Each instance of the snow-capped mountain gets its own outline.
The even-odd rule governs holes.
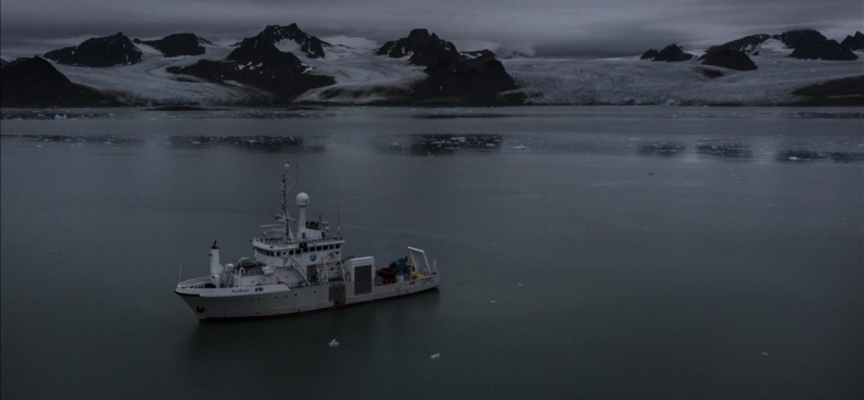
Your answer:
[[[269,42],[281,51],[288,52],[298,51],[303,53],[310,58],[325,58],[325,53],[324,48],[332,46],[328,43],[301,30],[295,22],[287,26],[280,26],[274,25],[268,26],[255,37],[260,40]]]
[[[173,66],[166,69],[168,73],[198,77],[209,82],[228,84],[237,83],[254,87],[271,92],[276,100],[290,101],[309,89],[330,85],[335,82],[332,77],[309,73],[312,68],[302,63],[293,53],[280,51],[268,38],[259,35],[252,38],[245,39],[223,60],[200,60],[194,64],[186,66]]]
[[[823,34],[814,30],[794,30],[775,35],[761,34],[748,36],[713,47],[708,50],[721,48],[737,50],[752,55],[757,55],[764,50],[787,53],[789,57],[801,59],[844,60],[854,60],[858,57],[853,54],[850,48],[855,39],[847,35],[849,42],[843,41],[849,45],[842,45],[836,41],[827,39]]]
[[[459,53],[453,43],[441,39],[434,33],[430,33],[425,29],[416,29],[411,31],[407,37],[385,43],[376,53],[380,56],[386,56],[390,58],[400,58],[407,57],[410,64],[427,67],[422,71],[427,74],[426,79],[420,81],[414,86],[409,98],[431,102],[445,102],[449,99],[457,99],[470,104],[490,104],[499,103],[506,100],[495,97],[500,93],[517,89],[513,79],[491,51],[485,50],[463,53]]]
[[[820,93],[819,102],[826,99],[843,104],[864,104],[864,95],[850,95],[830,82],[862,75],[862,61],[823,61],[832,57],[831,41],[816,31],[793,31],[778,35],[753,35],[703,50],[676,45],[644,53],[643,59],[671,62],[647,62],[638,56],[592,60],[513,57],[502,61],[490,50],[460,52],[453,43],[423,29],[413,30],[405,37],[379,45],[367,39],[335,36],[325,41],[303,31],[295,24],[284,26],[269,26],[257,34],[234,45],[218,45],[191,33],[175,34],[154,40],[129,40],[124,34],[86,40],[81,44],[47,53],[55,63],[47,63],[80,91],[90,89],[103,97],[81,97],[81,101],[106,105],[105,98],[129,105],[162,104],[230,105],[283,103],[500,105],[505,104],[727,104],[760,105],[796,104],[811,98],[799,93]],[[20,101],[27,85],[4,84],[3,107],[28,106],[36,103]],[[39,86],[42,105],[69,104],[69,91],[57,90],[52,98],[50,85]],[[789,57],[801,48],[818,56],[816,60]],[[857,33],[836,46],[848,51],[862,34]],[[5,63],[2,69],[4,82],[11,82],[15,77]],[[802,88],[823,84],[824,89],[800,92]],[[36,85],[39,79],[30,79],[28,85]],[[56,79],[45,73],[46,82]]]
[[[767,34],[754,34],[719,45],[710,47],[709,50],[729,49],[743,52],[746,54],[758,54],[763,43],[767,40],[771,39],[771,35]]]

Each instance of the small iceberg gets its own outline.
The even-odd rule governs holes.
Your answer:
[[[511,146],[512,149],[519,150],[523,150],[521,151],[527,150],[527,147],[523,145],[518,145],[516,146]]]
[[[338,342],[336,338],[334,338],[329,342],[329,346],[332,347],[338,347],[340,343]]]
[[[430,359],[436,359],[440,358],[440,353],[435,353],[430,356]]]

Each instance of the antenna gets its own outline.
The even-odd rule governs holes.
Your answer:
[[[341,198],[340,193],[340,188],[341,184],[337,183],[337,225],[336,230],[337,234],[341,239],[341,228],[340,207]]]
[[[291,167],[290,163],[286,162],[281,173],[282,193],[281,203],[285,228],[285,239],[290,241],[291,237],[290,222],[288,207],[289,208],[288,193],[293,185],[296,181],[296,176],[292,179],[290,172]]]

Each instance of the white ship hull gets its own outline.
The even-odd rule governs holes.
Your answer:
[[[355,294],[355,282],[340,281],[300,287],[290,288],[284,285],[270,285],[254,287],[236,287],[213,289],[178,288],[174,291],[183,298],[200,320],[216,320],[221,319],[265,317],[294,314],[333,308],[412,294],[433,289],[438,286],[440,278],[438,273],[420,278],[407,280],[385,285],[373,285],[368,293]]]

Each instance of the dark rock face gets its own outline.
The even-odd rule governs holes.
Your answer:
[[[0,71],[0,107],[36,107],[59,106],[87,106],[116,104],[116,101],[100,92],[90,88],[72,83],[49,62],[39,57],[21,58],[5,64]]]
[[[785,32],[779,35],[774,35],[774,38],[783,42],[786,47],[794,49],[803,44],[810,43],[819,43],[827,41],[827,38],[819,32],[815,30],[794,30]]]
[[[309,89],[330,85],[336,82],[333,78],[328,76],[307,74],[308,66],[304,65],[297,57],[290,53],[280,51],[268,40],[259,35],[255,37],[244,39],[238,47],[230,53],[224,61],[202,60],[192,65],[184,67],[171,67],[166,70],[171,73],[189,75],[215,82],[223,82],[232,81],[260,88],[272,93],[281,101],[289,101]]]
[[[758,49],[761,44],[771,37],[769,34],[757,34],[748,36],[735,40],[719,45],[710,47],[708,51],[723,49],[728,49],[740,51],[746,54],[758,54]]]
[[[660,61],[673,62],[684,61],[692,59],[694,55],[684,52],[682,47],[671,43],[662,50],[658,52],[654,49],[650,49],[639,58],[654,61]]]
[[[170,35],[158,40],[145,41],[135,40],[135,43],[142,43],[153,47],[162,52],[165,57],[189,56],[205,54],[206,50],[201,44],[212,44],[212,43],[192,33],[181,33]]]
[[[324,47],[330,47],[330,44],[301,30],[295,22],[287,26],[282,26],[272,25],[268,26],[255,37],[275,45],[277,43],[283,40],[291,40],[301,46],[300,49],[308,58],[325,58],[325,54]]]
[[[691,54],[684,52],[682,47],[674,44],[668,46],[661,50],[657,57],[655,57],[654,61],[665,61],[670,62],[685,61],[693,58],[694,56]]]
[[[142,53],[122,32],[111,36],[89,39],[77,46],[68,47],[47,52],[44,57],[62,64],[95,67],[107,67],[121,65],[134,64],[141,61]]]
[[[807,86],[796,90],[793,94],[804,96],[815,96],[819,97],[834,96],[864,96],[864,75],[828,81],[823,83]]]
[[[718,49],[710,50],[703,56],[701,58],[703,65],[711,65],[742,71],[756,70],[757,68],[756,64],[742,51],[725,48],[720,48]]]
[[[655,49],[650,49],[641,55],[640,59],[645,60],[654,60],[658,55],[659,57],[659,53],[660,52]]]
[[[415,94],[422,98],[460,98],[470,104],[490,104],[495,103],[495,96],[498,92],[516,89],[515,81],[506,71],[502,63],[496,59],[491,51],[485,50],[476,55],[468,55],[457,61],[439,63],[429,67],[425,71],[428,75],[427,79],[414,87]]]
[[[787,48],[791,48],[795,50],[788,56],[792,58],[805,59],[838,60],[856,60],[857,56],[850,50],[842,46],[834,40],[829,40],[819,32],[814,30],[797,30],[785,32],[779,35],[775,35],[775,38],[781,40]]]
[[[864,75],[839,79],[800,88],[792,93],[802,97],[800,104],[807,105],[832,106],[864,106]]]
[[[846,60],[844,61],[855,60],[858,58],[851,50],[844,48],[834,40],[828,40],[820,42],[809,42],[798,45],[790,55],[791,58],[806,59],[837,60]]]
[[[458,102],[475,105],[499,104],[505,100],[498,93],[516,89],[515,82],[492,51],[482,50],[460,54],[452,43],[441,39],[434,33],[430,34],[426,29],[415,29],[410,32],[408,37],[388,42],[376,51],[377,55],[399,58],[410,55],[408,62],[414,65],[425,66],[426,79],[414,86],[413,100],[420,101]],[[518,103],[520,99],[509,99],[505,101]]]
[[[859,31],[857,31],[854,36],[848,36],[839,44],[844,48],[853,51],[864,51],[864,35]]]
[[[409,62],[414,65],[427,66],[442,62],[445,58],[447,63],[460,59],[460,56],[453,43],[442,40],[435,33],[430,34],[427,29],[414,29],[409,33],[408,37],[399,39],[395,41],[389,41],[376,52],[379,55],[386,55],[392,58],[400,58],[410,54]]]
[[[705,69],[701,71],[704,76],[710,79],[711,79],[724,76],[723,72],[711,69]]]

